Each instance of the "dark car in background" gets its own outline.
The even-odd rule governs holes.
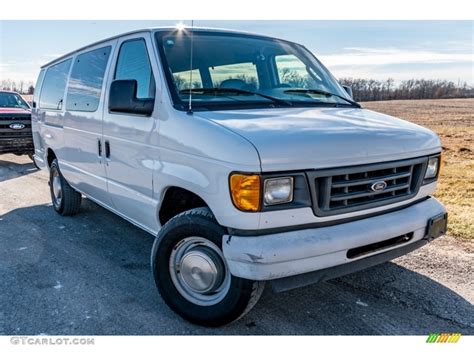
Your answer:
[[[34,150],[31,126],[31,110],[29,105],[18,93],[9,91],[0,91],[0,154],[13,153],[11,154],[22,155],[27,154],[31,159],[33,155]]]

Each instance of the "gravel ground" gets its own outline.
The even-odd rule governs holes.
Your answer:
[[[391,262],[341,278],[280,294],[274,294],[267,288],[258,304],[247,316],[235,323],[218,329],[210,329],[192,325],[175,315],[163,302],[155,288],[149,268],[149,254],[153,241],[153,237],[104,209],[85,199],[80,214],[74,217],[60,217],[51,208],[46,173],[35,170],[28,158],[5,155],[0,158],[0,335],[28,334],[71,335],[146,334],[355,334],[409,334],[426,335],[431,332],[459,332],[463,334],[474,334],[473,244],[444,237],[408,255]]]

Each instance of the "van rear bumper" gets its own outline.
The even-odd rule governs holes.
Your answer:
[[[245,236],[223,235],[223,252],[232,275],[253,280],[270,280],[281,279],[325,269],[347,264],[344,269],[344,274],[339,270],[334,273],[337,277],[351,272],[351,263],[354,267],[353,272],[358,271],[364,263],[359,261],[384,253],[388,258],[376,258],[369,262],[366,267],[374,266],[374,261],[383,262],[407,253],[423,245],[432,238],[427,238],[427,229],[428,223],[432,217],[446,214],[446,208],[433,197],[403,209],[377,216],[351,222],[325,227],[308,229],[258,236]],[[378,247],[372,251],[358,254],[354,257],[351,253],[355,250],[377,243]],[[394,239],[405,236],[408,240],[385,246],[387,240]],[[316,281],[329,278],[316,277]],[[391,254],[386,254],[393,250],[400,250]],[[287,289],[294,287],[282,286]]]

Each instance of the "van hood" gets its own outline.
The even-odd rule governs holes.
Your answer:
[[[289,109],[263,109],[196,112],[198,116],[208,119],[237,133],[252,143],[256,148],[260,157],[262,171],[271,171],[322,168],[363,164],[410,158],[436,153],[441,150],[440,141],[436,134],[425,128],[409,122],[369,110],[353,108],[293,108]]]

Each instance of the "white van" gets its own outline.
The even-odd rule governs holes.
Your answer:
[[[433,197],[439,172],[441,147],[438,137],[430,130],[402,120],[361,108],[352,98],[350,89],[342,87],[310,51],[298,44],[265,36],[224,30],[157,28],[128,33],[98,42],[68,54],[42,67],[37,84],[32,115],[36,164],[49,171],[53,208],[61,215],[78,214],[83,195],[157,237],[151,255],[152,270],[160,294],[172,309],[189,321],[209,326],[218,326],[238,319],[256,303],[267,280],[277,292],[344,275],[406,254],[445,233],[447,220],[446,209]]]

